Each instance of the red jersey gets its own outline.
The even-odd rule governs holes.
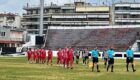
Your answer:
[[[69,49],[68,52],[68,57],[73,57],[73,49]]]
[[[52,50],[48,50],[48,57],[52,57]]]
[[[36,59],[36,50],[34,50],[33,53],[33,59]]]
[[[32,56],[33,52],[30,50],[27,51],[27,56],[30,57]]]
[[[42,57],[45,58],[46,56],[46,52],[43,48],[42,53]]]
[[[40,58],[40,50],[37,50],[36,53],[36,57],[39,58]]]
[[[43,56],[43,49],[41,49],[39,50],[40,54],[40,58],[44,57]]]
[[[59,58],[62,57],[62,52],[63,54],[62,50],[59,50],[57,54],[57,55]]]
[[[68,58],[68,49],[63,49],[63,58]]]

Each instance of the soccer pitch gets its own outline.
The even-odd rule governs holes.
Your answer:
[[[82,60],[81,60],[79,65],[74,64],[74,68],[73,70],[69,69],[65,69],[56,65],[56,57],[53,61],[53,66],[48,65],[44,64],[28,64],[26,60],[26,58],[22,57],[14,58],[16,57],[0,57],[0,80],[140,80],[140,73],[139,69],[140,65],[140,61],[139,60],[135,60],[135,66],[137,70],[136,72],[132,72],[131,66],[129,66],[129,72],[126,72],[125,64],[125,60],[115,60],[115,63],[114,72],[106,72],[106,69],[104,68],[103,61],[104,60],[100,59],[99,65],[101,72],[97,73],[96,71],[93,72],[92,73],[90,68],[82,65]]]

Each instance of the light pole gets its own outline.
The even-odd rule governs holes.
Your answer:
[[[43,36],[43,23],[44,19],[43,21],[44,11],[44,0],[40,0],[40,21],[39,32],[39,36]]]

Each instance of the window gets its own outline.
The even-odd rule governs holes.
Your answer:
[[[9,16],[8,15],[7,20],[15,20],[15,17],[11,16]]]
[[[140,8],[138,7],[134,7],[136,8],[131,8],[131,10],[140,10]]]
[[[0,32],[0,36],[5,36],[5,32]]]
[[[15,44],[13,43],[12,42],[11,47],[15,47]]]
[[[121,7],[115,7],[115,10],[130,10],[130,7],[126,7],[125,6]]]
[[[4,19],[4,17],[0,17],[0,19]]]

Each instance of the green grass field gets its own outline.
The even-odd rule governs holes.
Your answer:
[[[136,66],[135,66],[137,70],[136,72],[132,72],[132,70],[130,66],[129,68],[130,72],[126,72],[125,64],[125,60],[115,60],[115,68],[113,73],[109,71],[110,72],[106,72],[106,70],[103,65],[103,60],[100,59],[100,67],[99,65],[101,72],[99,73],[95,72],[91,72],[91,69],[87,67],[82,65],[82,61],[81,60],[79,65],[75,65],[74,63],[74,69],[72,70],[68,69],[64,69],[60,67],[59,67],[55,64],[56,62],[56,58],[53,62],[53,66],[48,65],[44,64],[28,64],[26,60],[26,58],[22,57],[22,58],[4,57],[0,57],[0,80],[140,80],[140,73],[139,69],[140,65],[140,61],[139,60],[135,60],[136,62]]]

